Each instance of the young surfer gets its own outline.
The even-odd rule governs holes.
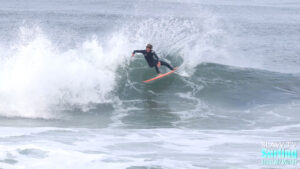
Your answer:
[[[171,70],[175,70],[174,69],[171,65],[166,62],[159,60],[158,56],[156,54],[152,49],[152,45],[151,44],[147,44],[146,49],[147,50],[134,50],[132,54],[133,57],[135,54],[136,53],[142,53],[144,56],[147,62],[150,67],[155,67],[157,74],[160,75],[160,73],[159,69],[161,65],[166,66]]]

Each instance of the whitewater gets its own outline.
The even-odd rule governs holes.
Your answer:
[[[299,168],[299,164],[293,165],[270,165],[262,164],[262,148],[268,143],[273,145],[284,142],[292,142],[295,150],[300,150],[300,47],[300,3],[295,0],[253,0],[249,1],[219,0],[56,0],[22,0],[0,0],[0,169],[145,169],[249,169],[272,168]],[[145,48],[148,43],[152,44],[159,57],[175,66],[181,67],[177,72],[150,84],[145,84],[141,82],[156,75],[154,68],[149,68],[142,54],[131,57],[133,50]],[[169,70],[162,68],[162,73]]]

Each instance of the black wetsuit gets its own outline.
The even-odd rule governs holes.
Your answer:
[[[162,66],[163,65],[166,66],[171,70],[173,70],[173,67],[171,66],[166,62],[159,60],[159,59],[155,52],[152,50],[149,52],[148,52],[145,50],[134,50],[133,54],[138,53],[142,53],[144,56],[147,62],[150,67],[155,67],[157,73],[159,74],[160,72],[157,66],[157,63],[160,62]]]

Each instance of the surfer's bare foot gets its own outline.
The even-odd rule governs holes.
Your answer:
[[[159,76],[162,74],[160,73],[158,74],[156,75]]]

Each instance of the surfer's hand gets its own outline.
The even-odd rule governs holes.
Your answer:
[[[136,54],[132,53],[132,57]]]
[[[158,62],[157,65],[158,69],[161,65],[161,62]]]

